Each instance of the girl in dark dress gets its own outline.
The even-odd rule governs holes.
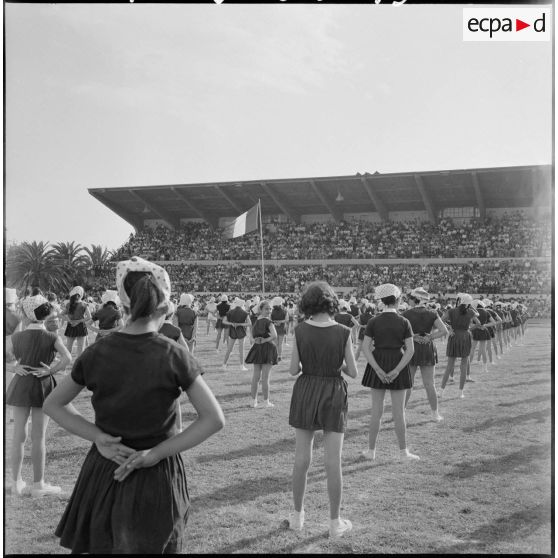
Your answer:
[[[425,308],[430,296],[423,288],[416,288],[411,291],[407,297],[410,308],[402,314],[409,321],[413,331],[414,353],[409,365],[413,384],[417,368],[420,367],[423,383],[432,412],[433,420],[438,421],[444,420],[438,411],[438,403],[436,390],[434,385],[435,365],[437,361],[437,352],[433,340],[442,337],[447,334],[447,328],[436,312]],[[411,387],[406,393],[405,407],[407,407],[413,388]]]
[[[112,290],[108,290],[101,296],[102,307],[91,315],[91,322],[99,321],[99,327],[89,326],[92,331],[97,331],[97,335],[95,341],[115,331],[119,330],[122,326],[122,316],[118,308],[119,300],[117,292]]]
[[[354,327],[359,325],[358,321],[355,318],[350,312],[350,306],[348,302],[342,299],[339,302],[339,311],[334,316],[334,320],[340,324],[348,328],[352,332]]]
[[[43,411],[43,402],[56,385],[54,375],[71,363],[71,355],[56,333],[47,331],[44,326],[44,321],[53,310],[49,302],[41,295],[24,298],[23,306],[24,312],[30,323],[26,330],[12,334],[12,356],[16,362],[7,366],[15,375],[8,388],[6,396],[6,404],[13,407],[14,425],[11,460],[12,468],[12,493],[21,495],[26,485],[22,478],[22,466],[24,455],[24,447],[28,432],[28,420],[31,413],[31,428],[32,450],[31,455],[33,466],[34,483],[31,492],[31,496],[41,496],[61,493],[61,488],[44,482],[45,462],[46,451],[45,442],[48,418]],[[57,352],[61,357],[60,361],[51,366]]]
[[[280,362],[282,357],[282,351],[284,338],[286,334],[286,325],[288,322],[287,312],[283,305],[284,301],[281,297],[274,297],[271,302],[272,308],[271,315],[270,317],[275,327],[277,334],[276,343],[278,356],[277,357],[278,362]]]
[[[381,300],[384,306],[382,313],[369,321],[366,328],[363,349],[368,362],[363,376],[362,385],[371,388],[372,402],[369,436],[369,447],[361,453],[365,458],[374,460],[376,456],[376,443],[384,408],[384,397],[387,389],[390,393],[395,431],[399,444],[401,460],[419,460],[418,456],[409,452],[406,441],[405,404],[406,391],[412,387],[412,376],[408,365],[414,353],[413,332],[409,321],[397,313],[401,292],[397,286],[387,283],[375,288],[375,296]]]
[[[225,344],[228,334],[228,326],[223,323],[223,319],[231,308],[230,304],[228,302],[228,297],[226,294],[221,296],[220,302],[217,305],[217,311],[218,315],[216,323],[217,336],[216,337],[216,350],[218,350],[221,339],[221,335]]]
[[[470,328],[472,324],[479,324],[477,312],[470,306],[473,300],[469,294],[463,293],[458,293],[456,301],[456,307],[448,310],[443,319],[448,325],[449,334],[446,351],[446,355],[448,359],[441,385],[439,396],[441,398],[449,377],[453,372],[454,365],[456,358],[461,358],[460,371],[460,398],[464,398],[464,386],[466,381],[469,364],[469,359],[472,343],[472,336],[470,332]]]
[[[309,319],[296,327],[290,369],[290,374],[297,377],[293,390],[288,423],[295,428],[296,444],[293,483],[294,512],[289,519],[290,529],[301,530],[304,522],[304,500],[308,472],[311,462],[315,430],[324,430],[324,455],[330,511],[329,536],[336,539],[352,529],[351,521],[339,517],[342,495],[342,480],[341,457],[348,407],[346,382],[342,377],[342,373],[356,379],[357,371],[349,330],[331,319],[338,309],[338,300],[332,288],[326,283],[321,281],[308,284],[304,291],[299,304],[300,313]]]
[[[271,407],[275,406],[269,401],[270,379],[270,374],[273,365],[277,364],[277,348],[274,342],[277,336],[276,330],[274,325],[270,318],[271,312],[271,303],[266,300],[259,303],[258,312],[258,317],[252,329],[252,335],[254,343],[247,356],[245,362],[249,364],[253,364],[253,375],[251,385],[251,401],[250,406],[254,408],[258,407],[257,395],[260,378],[262,383],[262,394],[264,398],[264,407]]]
[[[178,326],[181,330],[184,338],[188,346],[189,351],[193,356],[196,344],[197,322],[197,313],[192,307],[194,299],[192,295],[183,293],[180,297],[179,305],[176,311]]]
[[[84,291],[81,286],[74,286],[70,292],[70,300],[68,305],[63,313],[68,321],[64,334],[67,340],[66,346],[71,355],[74,342],[76,342],[77,356],[79,357],[83,350],[87,336],[87,331],[86,322],[91,321],[91,315],[87,304],[83,301]]]
[[[243,372],[248,370],[244,365],[244,343],[247,333],[247,329],[251,327],[248,312],[244,310],[245,301],[237,297],[232,305],[232,308],[223,319],[223,325],[228,326],[229,336],[227,340],[227,348],[224,359],[223,366],[223,370],[227,370],[227,362],[236,342],[238,341],[240,367]]]
[[[478,314],[477,318],[479,322],[477,325],[472,327],[472,342],[469,366],[472,364],[475,352],[478,343],[478,360],[482,358],[483,366],[483,372],[487,373],[487,346],[490,341],[490,332],[489,328],[490,324],[495,324],[495,321],[485,309],[482,301],[477,299],[472,301],[471,306]]]
[[[358,319],[359,324],[358,343],[356,352],[355,359],[357,362],[361,354],[364,338],[366,325],[374,316],[375,305],[367,301],[361,306],[361,312]]]
[[[72,372],[48,397],[44,406],[45,412],[70,432],[92,442],[71,497],[55,533],[61,539],[60,544],[75,553],[113,554],[118,553],[153,554],[185,552],[184,535],[190,507],[184,464],[180,453],[200,444],[224,426],[224,418],[221,408],[200,374],[201,366],[183,347],[157,332],[168,310],[170,283],[166,270],[139,257],[117,263],[116,280],[119,295],[129,319],[124,329],[101,339],[86,349],[75,363]],[[184,389],[197,413],[197,417],[184,431],[175,434],[176,400]],[[95,424],[84,418],[71,404],[85,386],[92,391],[91,401],[95,416]]]

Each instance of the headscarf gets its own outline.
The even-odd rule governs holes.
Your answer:
[[[424,288],[420,287],[412,290],[409,294],[412,297],[425,302],[429,300],[430,296]]]
[[[37,318],[34,312],[34,310],[40,306],[48,302],[48,301],[44,296],[40,295],[36,295],[31,297],[27,297],[23,299],[22,304],[23,310],[28,319],[35,321]]]
[[[106,290],[103,294],[101,298],[101,301],[103,305],[107,303],[108,302],[112,302],[118,305],[120,301],[117,291],[113,290]]]
[[[194,298],[193,296],[189,294],[183,293],[180,297],[179,306],[191,306],[193,302]]]
[[[116,268],[116,283],[119,296],[124,306],[130,308],[130,299],[124,288],[124,282],[128,272],[147,272],[151,274],[155,283],[163,294],[164,300],[159,304],[157,308],[161,308],[167,305],[170,299],[171,286],[169,276],[165,269],[158,265],[148,261],[140,257],[134,256],[129,260],[118,262]]]
[[[81,299],[83,299],[84,293],[84,289],[80,286],[74,286],[70,291],[69,295],[71,299],[71,297],[77,294],[79,294]]]
[[[391,296],[398,298],[401,294],[401,290],[395,285],[390,283],[386,283],[376,287],[375,292],[375,296],[379,299],[385,298]]]

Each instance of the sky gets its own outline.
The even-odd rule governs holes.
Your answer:
[[[114,250],[126,241],[133,228],[87,192],[91,188],[344,175],[378,171],[384,173],[552,163],[552,42],[465,42],[462,35],[463,5],[331,5],[315,4],[230,5],[224,4],[5,4],[5,241],[75,241],[86,246],[96,243]]]

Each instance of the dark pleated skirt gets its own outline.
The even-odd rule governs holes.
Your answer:
[[[87,336],[87,329],[84,323],[79,324],[75,326],[67,325],[64,334],[66,337],[70,337],[74,338]]]
[[[322,430],[343,433],[346,427],[348,407],[347,384],[341,376],[315,376],[303,373],[297,379],[293,388],[289,417],[289,425],[293,427],[308,430]]]
[[[438,362],[437,353],[436,347],[432,341],[427,344],[414,343],[414,353],[412,358],[409,364],[415,366],[434,366]]]
[[[358,340],[364,340],[365,332],[366,328],[365,327],[361,327],[359,330],[358,336]]]
[[[245,363],[250,364],[270,364],[274,365],[278,362],[277,358],[278,354],[277,348],[275,344],[271,342],[267,342],[262,344],[254,344],[250,349],[245,359]]]
[[[247,336],[246,335],[246,328],[244,327],[229,327],[229,337],[232,339],[242,339]]]
[[[365,370],[362,381],[362,386],[378,389],[397,390],[410,389],[412,386],[412,379],[408,364],[407,364],[394,381],[390,383],[383,383],[369,364],[367,364]],[[402,349],[375,349],[373,352],[374,358],[382,370],[388,372],[395,368],[402,358],[403,354]]]
[[[488,329],[482,329],[476,328],[472,330],[472,339],[476,341],[485,341],[490,339],[490,333]]]
[[[190,341],[192,338],[194,331],[194,327],[193,325],[179,324],[182,333],[185,340]]]
[[[15,375],[9,385],[6,395],[6,405],[25,407],[33,407],[42,408],[44,401],[49,394],[57,385],[56,381],[52,375],[46,376],[42,378],[38,378],[30,374],[26,376]]]
[[[459,358],[468,357],[470,353],[472,344],[472,338],[471,333],[467,330],[455,330],[448,338],[446,353],[446,357]]]
[[[134,471],[122,482],[114,480],[113,475],[118,465],[114,462],[104,458],[93,445],[86,457],[72,494],[54,534],[59,537],[61,546],[71,549],[72,553],[94,553],[98,554],[127,553],[142,554],[181,553],[184,546],[184,536],[189,510],[189,502],[184,465],[180,455],[168,457],[152,467]]]

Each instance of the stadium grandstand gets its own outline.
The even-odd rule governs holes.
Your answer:
[[[259,234],[250,234],[234,239],[224,238],[222,231],[232,220],[260,202],[267,293],[297,293],[308,280],[324,276],[339,292],[366,295],[376,283],[390,280],[404,287],[421,284],[442,298],[462,290],[485,295],[522,296],[532,298],[551,295],[552,197],[553,168],[549,165],[522,166],[381,174],[377,172],[344,176],[105,188],[90,188],[89,193],[133,226],[135,231],[114,256],[114,261],[137,255],[165,264],[177,289],[196,293],[241,292],[261,292],[261,258]],[[98,289],[110,287],[111,272],[98,277]]]

